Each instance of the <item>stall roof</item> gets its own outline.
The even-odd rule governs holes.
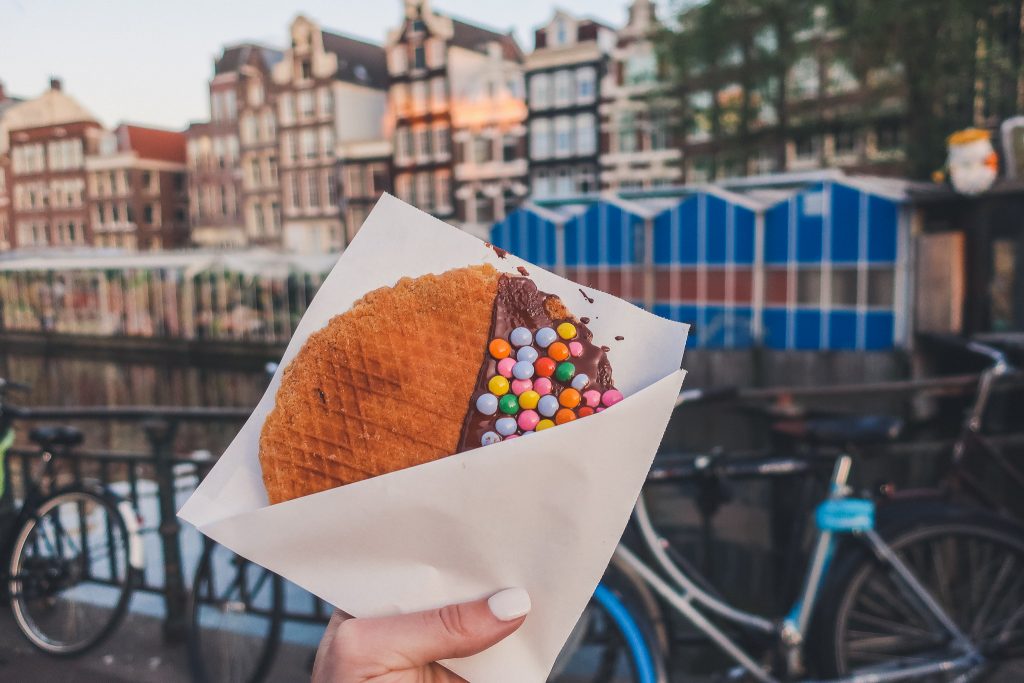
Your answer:
[[[58,254],[34,252],[15,252],[0,261],[0,272],[104,270],[153,269],[179,269],[193,273],[201,272],[217,268],[248,275],[264,275],[285,277],[292,272],[326,272],[336,263],[339,254],[302,255],[281,253],[265,249],[255,249],[224,251],[202,250],[188,250],[145,253],[126,252],[107,249],[95,249],[81,248]]]

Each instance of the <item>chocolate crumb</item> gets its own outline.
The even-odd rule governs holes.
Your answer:
[[[523,266],[517,266],[517,270],[521,275],[525,276],[529,276],[529,273],[527,269]]]
[[[317,388],[317,392],[319,396],[319,399],[322,404],[326,404],[326,398],[325,393],[321,388]]]
[[[490,247],[500,259],[504,259],[508,256],[508,251],[501,248],[493,245],[489,245]]]
[[[616,341],[620,341],[624,340],[624,336],[623,336],[619,335],[621,336],[616,336],[615,339]]]
[[[595,300],[591,297],[587,295],[585,291],[581,288],[579,288],[579,290],[582,295],[588,302],[589,303],[593,304]]]
[[[602,351],[607,352],[611,350],[610,347],[602,345],[601,347],[600,347]]]
[[[583,324],[589,324],[590,320],[590,318],[588,317],[581,317],[580,320]]]

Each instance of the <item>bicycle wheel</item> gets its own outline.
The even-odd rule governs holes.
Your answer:
[[[275,574],[242,558],[220,545],[207,541],[195,575],[188,603],[189,628],[187,641],[190,670],[196,683],[257,683],[264,680],[271,666],[279,644],[283,617],[283,580]]]
[[[596,590],[555,663],[548,683],[661,683],[666,679],[653,630],[644,618],[631,612],[621,595],[602,583]]]
[[[10,555],[8,584],[9,598],[17,625],[32,645],[52,655],[72,656],[80,654],[97,645],[115,629],[127,608],[132,588],[128,530],[115,502],[97,494],[81,490],[66,490],[44,500],[19,529]]]
[[[1003,683],[1024,680],[1024,536],[1019,526],[985,512],[938,505],[897,506],[895,523],[880,527],[879,533],[986,659],[986,665],[971,679]],[[953,655],[949,636],[900,592],[902,586],[890,568],[862,548],[837,561],[833,584],[822,593],[817,631],[821,634],[816,648],[823,676],[840,676],[871,667],[888,666],[902,667],[938,661]],[[953,681],[963,670],[914,679],[938,682]]]

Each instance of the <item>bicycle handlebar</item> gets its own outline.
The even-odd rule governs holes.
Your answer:
[[[29,385],[0,378],[0,393],[10,390],[25,392],[29,392],[31,388]]]

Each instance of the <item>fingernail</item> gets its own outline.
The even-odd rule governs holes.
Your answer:
[[[510,588],[496,593],[488,599],[488,606],[493,615],[501,621],[511,621],[522,617],[529,613],[532,607],[530,596],[523,588]]]

